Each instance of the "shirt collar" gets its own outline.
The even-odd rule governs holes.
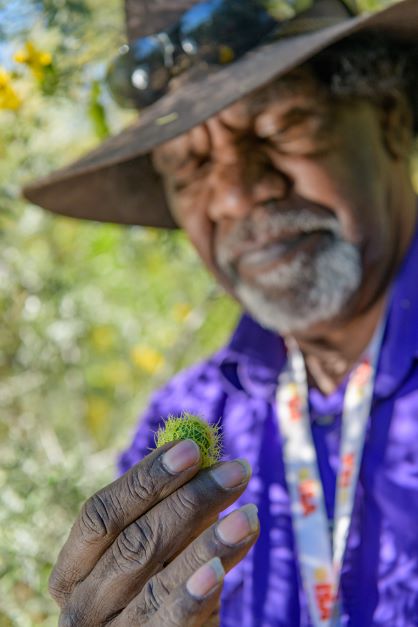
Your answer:
[[[273,332],[262,327],[248,315],[246,313],[242,317],[229,343],[229,348],[233,352],[262,363],[265,367],[278,372],[283,365],[285,356],[284,342],[282,338]]]
[[[392,394],[400,385],[406,376],[414,360],[418,355],[418,291],[417,287],[418,245],[418,225],[411,244],[393,284],[388,307],[386,329],[384,334],[375,385],[375,396],[383,398]],[[271,397],[276,387],[278,376],[286,361],[286,349],[283,339],[278,335],[262,327],[248,315],[244,313],[222,357],[221,371],[229,382],[253,396],[265,398]]]
[[[221,370],[226,379],[237,388],[243,390],[252,396],[264,398],[272,396],[276,387],[278,375],[286,362],[286,351],[283,339],[278,335],[262,327],[248,315],[244,313],[223,355],[221,366]]]

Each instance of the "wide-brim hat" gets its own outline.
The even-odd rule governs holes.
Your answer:
[[[124,224],[172,228],[176,227],[167,205],[161,178],[153,167],[150,155],[153,148],[189,130],[238,100],[298,66],[329,46],[354,34],[370,30],[384,32],[401,40],[418,41],[418,0],[403,0],[377,13],[353,15],[340,0],[316,0],[308,16],[310,25],[306,32],[292,34],[270,43],[259,46],[229,65],[208,70],[197,77],[192,73],[189,80],[183,80],[180,88],[174,89],[142,112],[135,123],[108,140],[79,160],[26,187],[24,193],[28,200],[53,212],[71,217]],[[127,31],[129,41],[164,29],[176,22],[186,9],[195,3],[191,0],[126,0]]]

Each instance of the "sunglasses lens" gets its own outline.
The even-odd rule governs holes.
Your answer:
[[[166,89],[171,77],[170,69],[166,67],[167,53],[163,43],[156,35],[139,39],[130,47],[126,46],[122,48],[119,54],[109,68],[107,76],[107,81],[113,96],[120,106],[127,107],[146,107],[162,96]]]
[[[108,83],[116,101],[122,106],[146,108],[164,94],[172,77],[178,75],[193,64],[194,60],[217,64],[230,63],[259,44],[262,40],[276,31],[279,24],[293,18],[297,13],[307,10],[315,0],[206,0],[192,6],[170,30],[136,40],[130,47],[124,46],[119,55],[111,65],[108,72]]]
[[[207,2],[196,4],[182,16],[179,26],[179,33],[181,45],[186,54],[195,56],[210,63],[229,63],[250,49],[277,26],[277,22],[264,8],[257,0],[212,0]]]

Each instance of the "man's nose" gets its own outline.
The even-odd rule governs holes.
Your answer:
[[[214,167],[211,178],[211,191],[208,211],[210,219],[215,222],[223,218],[240,219],[245,217],[256,207],[273,200],[282,201],[287,197],[291,186],[289,179],[282,173],[264,161],[255,164],[257,157],[246,155],[246,162],[242,157],[233,162],[225,163],[217,163]]]
[[[273,199],[282,200],[289,191],[289,182],[286,176],[274,169],[267,156],[257,146],[255,142],[243,141],[238,141],[235,135],[230,129],[225,127],[219,119],[213,118],[206,123],[211,137],[213,163],[211,175],[210,196],[208,211],[210,220],[217,221],[223,218],[239,219],[246,217],[255,206],[262,204]]]
[[[210,200],[208,210],[210,219],[214,221],[227,217],[238,219],[246,215],[250,210],[252,205],[251,190],[245,179],[244,150],[242,145],[237,145],[235,133],[229,128],[225,126],[219,118],[216,116],[207,122],[212,148],[212,158],[213,164],[210,179]]]
[[[211,187],[210,200],[208,209],[209,217],[212,221],[218,221],[223,218],[239,219],[247,216],[253,205],[253,196],[251,191],[251,187],[245,179],[245,173],[241,164],[236,162],[232,163],[227,164],[220,163],[215,165],[211,180]]]

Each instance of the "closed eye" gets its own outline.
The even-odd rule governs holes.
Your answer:
[[[176,192],[182,191],[190,186],[194,183],[199,181],[206,175],[211,163],[209,157],[204,157],[200,158],[194,157],[188,160],[182,167],[174,172],[172,178],[173,187]]]
[[[304,155],[316,155],[328,151],[335,143],[335,138],[330,128],[329,122],[315,116],[305,120],[303,123],[291,124],[284,128],[279,129],[265,138],[269,146],[280,152]]]

